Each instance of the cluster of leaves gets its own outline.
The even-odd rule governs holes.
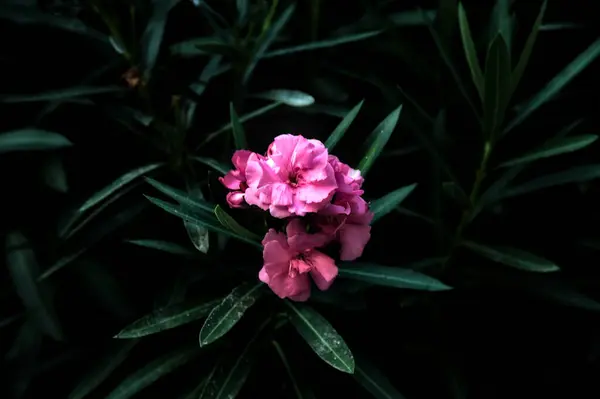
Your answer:
[[[51,220],[9,223],[5,232],[7,267],[13,284],[6,291],[6,314],[0,326],[12,338],[6,364],[16,376],[11,395],[36,395],[32,382],[65,370],[78,370],[57,395],[79,398],[99,396],[121,399],[164,389],[168,397],[233,398],[247,390],[250,397],[266,393],[264,383],[252,384],[251,373],[279,362],[283,383],[270,386],[273,395],[306,398],[324,396],[324,387],[306,383],[323,365],[312,362],[306,374],[299,365],[309,347],[327,364],[354,377],[375,398],[403,398],[393,383],[364,355],[375,336],[352,333],[365,314],[392,302],[391,313],[410,303],[434,303],[454,287],[456,291],[473,283],[466,276],[481,277],[481,268],[461,267],[469,251],[480,258],[521,270],[525,276],[560,271],[558,264],[515,243],[489,244],[472,227],[507,199],[562,184],[585,182],[600,176],[598,164],[582,165],[515,183],[534,161],[585,149],[597,139],[597,135],[571,133],[581,125],[578,120],[544,137],[545,143],[521,154],[505,157],[501,144],[540,108],[549,102],[600,54],[600,41],[595,41],[526,102],[512,106],[541,30],[547,2],[543,3],[518,56],[514,56],[513,35],[515,16],[509,0],[498,0],[491,14],[488,33],[474,36],[465,7],[453,0],[441,0],[438,9],[390,12],[390,1],[368,2],[360,20],[341,26],[320,16],[325,2],[242,1],[130,0],[123,2],[92,0],[81,5],[50,10],[22,4],[2,8],[0,15],[24,27],[44,25],[63,30],[92,46],[101,60],[77,85],[30,94],[5,94],[0,99],[8,109],[36,105],[27,110],[27,127],[9,128],[0,133],[0,153],[40,153],[44,161],[38,165],[44,184],[62,195]],[[277,299],[257,278],[264,221],[255,214],[224,210],[224,193],[216,179],[230,169],[228,161],[234,148],[258,150],[265,141],[251,123],[271,118],[286,107],[285,115],[326,116],[333,129],[322,141],[351,159],[356,149],[351,137],[365,142],[355,166],[364,174],[374,216],[373,240],[361,261],[340,265],[340,277],[329,292],[314,294],[306,305]],[[132,147],[115,174],[85,181],[80,190],[68,190],[67,176],[78,175],[67,166],[71,152],[90,153],[77,147],[102,142],[62,131],[76,112],[87,112],[97,123],[134,135]],[[411,62],[407,75],[444,88],[423,105],[373,64],[363,67],[354,57],[390,56]],[[388,249],[380,256],[375,249],[397,244],[384,229],[412,218],[434,228],[427,249],[408,259]],[[575,306],[600,310],[600,305],[570,287],[517,276],[506,283]],[[97,333],[64,326],[64,320],[81,318],[74,303],[88,289],[110,314],[110,324]],[[466,151],[447,145],[454,126],[448,115],[471,121],[459,126],[482,134],[468,137],[479,157],[474,180],[471,166],[453,167]],[[430,176],[406,174],[407,182],[390,179],[388,162],[425,150]],[[417,56],[401,33],[412,28],[433,38],[435,63]],[[432,199],[432,210],[403,207],[403,202],[421,193]],[[356,127],[364,113],[381,122],[363,139]],[[307,62],[306,75],[273,76],[299,62]],[[177,28],[191,22],[200,28],[182,39]],[[414,133],[415,144],[404,145],[404,138],[392,133],[404,130]],[[98,313],[83,319],[96,326],[103,324]],[[380,90],[371,106],[369,97],[371,85]],[[102,158],[117,159],[112,144]],[[350,100],[343,85],[358,87]],[[20,298],[22,311],[15,314],[14,298]],[[381,115],[380,96],[389,114]],[[384,292],[384,303],[372,296]],[[172,373],[187,366],[190,373]],[[86,289],[72,289],[83,281]],[[157,198],[152,189],[171,201]],[[455,59],[469,67],[464,72]],[[57,342],[48,346],[46,336]],[[297,345],[300,337],[309,345]],[[284,126],[295,130],[293,121]]]

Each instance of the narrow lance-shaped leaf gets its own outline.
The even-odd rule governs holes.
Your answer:
[[[314,97],[309,94],[296,90],[279,89],[275,89],[264,92],[251,95],[251,97],[259,98],[274,101],[280,102],[286,105],[293,107],[304,107],[309,106],[315,103]]]
[[[102,94],[120,92],[124,91],[123,87],[115,86],[102,87],[82,86],[48,91],[35,94],[11,95],[0,95],[0,102],[11,103],[33,102],[54,101],[65,101],[65,100]]]
[[[466,13],[462,3],[459,3],[458,10],[458,18],[461,36],[467,62],[470,69],[473,82],[482,101],[484,98],[483,94],[484,92],[484,80],[482,71],[479,62],[474,42],[473,41]]]
[[[235,288],[219,305],[215,306],[207,318],[200,332],[199,337],[200,346],[205,346],[215,341],[227,333],[242,317],[247,309],[253,305],[262,293],[261,289],[263,282],[256,284],[243,284]]]
[[[235,233],[242,236],[259,241],[261,240],[261,237],[242,226],[234,219],[221,208],[219,204],[214,208],[214,212],[219,222],[225,227]]]
[[[536,110],[552,98],[570,82],[574,78],[600,55],[600,38],[594,42],[559,73],[541,90],[523,105],[519,106],[517,115],[504,129],[503,134],[506,134],[519,125]]]
[[[540,177],[508,189],[504,192],[501,198],[505,198],[520,195],[547,188],[564,184],[583,182],[593,180],[600,178],[600,164],[591,164],[593,165],[578,166],[564,171]]]
[[[309,306],[297,304],[284,300],[289,309],[290,320],[298,332],[320,358],[333,367],[345,373],[353,374],[355,370],[355,362],[352,353],[342,338],[326,319]]]
[[[277,19],[260,40],[254,53],[244,72],[242,83],[246,85],[255,68],[260,59],[261,60],[268,49],[283,29],[291,17],[295,10],[296,5],[292,2]]]
[[[231,166],[221,163],[216,160],[211,158],[201,157],[191,157],[191,159],[198,162],[210,167],[216,171],[223,175],[227,174],[232,168]]]
[[[149,79],[157,59],[162,41],[165,27],[170,9],[178,2],[175,0],[158,0],[153,2],[153,10],[141,40],[141,44],[143,55],[143,61],[144,75],[145,79]]]
[[[325,143],[326,148],[331,152],[333,149],[342,138],[358,114],[363,105],[364,100],[362,100],[348,112],[327,139]]]
[[[587,147],[598,139],[598,135],[581,135],[579,136],[575,136],[552,141],[538,149],[520,157],[508,161],[501,164],[500,167],[508,167],[534,161],[540,159],[576,151]]]
[[[253,334],[240,354],[232,358],[228,353],[220,360],[211,373],[198,399],[225,399],[237,397],[251,371],[257,356],[257,339],[271,320],[269,317],[262,325],[255,329]]]
[[[395,129],[402,109],[402,105],[400,105],[385,118],[373,131],[369,137],[368,141],[371,141],[370,147],[358,166],[358,168],[363,176],[365,176],[381,153]]]
[[[132,340],[121,344],[119,348],[114,352],[109,353],[105,358],[100,360],[94,369],[88,374],[84,378],[76,388],[72,391],[68,397],[68,399],[84,399],[106,380],[114,370],[122,364],[129,354],[132,349],[138,342],[137,340]]]
[[[198,355],[199,351],[191,348],[188,348],[170,353],[155,360],[135,372],[128,377],[110,393],[106,397],[106,399],[127,399],[132,397],[164,376],[172,372],[176,369],[184,365]]]
[[[229,105],[230,113],[230,122],[231,120],[232,131],[235,148],[240,149],[247,149],[248,147],[245,132],[243,127],[239,120],[239,119],[232,102],[231,101]]]
[[[189,194],[184,191],[177,189],[148,177],[144,177],[146,182],[159,191],[177,202],[191,211],[197,212],[207,216],[211,215],[214,206],[200,198],[192,198]]]
[[[359,41],[371,38],[382,33],[381,29],[376,31],[372,31],[349,35],[344,36],[300,45],[271,51],[265,54],[263,58],[269,58],[286,55],[294,53],[334,47],[348,43]]]
[[[194,257],[197,253],[187,248],[176,243],[159,240],[145,239],[132,239],[130,240],[126,240],[126,242],[143,247],[153,249],[171,254],[192,257]]]
[[[508,100],[510,81],[510,56],[503,38],[499,33],[492,43],[488,51],[486,62],[484,97],[484,109],[483,130],[486,140],[494,140],[502,124]]]
[[[370,209],[374,214],[372,222],[373,223],[378,220],[392,211],[404,201],[416,187],[418,185],[416,183],[403,187],[391,192],[380,198],[370,203]]]
[[[15,231],[9,233],[6,238],[6,251],[7,257],[6,262],[16,291],[28,311],[33,317],[38,329],[56,340],[62,340],[62,331],[55,314],[52,304],[51,296],[46,285],[37,283],[40,270],[34,253],[27,238],[21,232]]]
[[[384,266],[375,264],[356,262],[348,262],[339,266],[339,277],[357,280],[377,285],[388,286],[396,288],[410,289],[428,291],[443,291],[452,289],[453,288],[434,278],[410,269],[395,267]]]
[[[463,243],[464,246],[481,255],[495,262],[504,264],[521,270],[533,272],[554,272],[560,270],[553,262],[519,249],[507,247],[491,247],[467,241]]]
[[[511,15],[510,11],[512,0],[497,0],[492,12],[490,19],[490,30],[489,41],[491,42],[497,33],[501,34],[505,42],[510,53],[511,54],[513,33],[515,20],[513,15]]]
[[[155,170],[164,165],[164,163],[155,163],[143,166],[130,171],[124,174],[94,194],[83,204],[79,207],[78,212],[82,213],[98,204],[136,179]]]
[[[114,338],[127,339],[137,338],[154,334],[181,326],[198,320],[206,316],[221,301],[220,299],[206,302],[194,303],[181,303],[170,305],[155,311],[135,321],[120,331]]]
[[[354,377],[374,398],[379,399],[406,399],[392,384],[383,374],[383,373],[367,360],[364,356],[356,357],[357,362],[355,370]]]
[[[72,146],[72,142],[62,135],[57,133],[38,129],[29,128],[0,133],[0,154],[17,151],[30,151],[51,150],[63,148]]]
[[[525,70],[532,52],[545,12],[547,5],[547,0],[544,0],[533,26],[524,46],[516,66],[512,72],[510,87],[511,95],[516,90]]]
[[[204,226],[185,220],[183,222],[191,242],[197,250],[205,254],[209,252],[209,232]],[[197,199],[203,202],[204,198],[203,194],[197,183],[188,181],[187,184],[187,189],[189,194],[192,199]],[[183,210],[186,211],[186,206],[182,205]]]

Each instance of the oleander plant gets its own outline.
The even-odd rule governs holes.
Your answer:
[[[2,236],[4,242],[0,315],[2,398],[258,398],[479,398],[549,396],[584,397],[598,390],[591,375],[598,371],[600,291],[598,158],[597,73],[600,40],[585,5],[546,1],[430,2],[287,0],[35,0],[6,2],[0,6],[3,75],[0,90],[0,173],[3,179]]]

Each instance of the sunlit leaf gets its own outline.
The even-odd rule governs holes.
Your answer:
[[[330,135],[326,141],[325,145],[330,152],[342,138],[358,114],[363,105],[364,100],[362,100],[348,112]]]
[[[6,237],[6,251],[7,257],[6,261],[14,287],[25,307],[35,320],[40,331],[48,335],[56,340],[62,340],[63,336],[62,330],[56,317],[52,302],[51,295],[47,286],[43,284],[38,284],[37,280],[40,272],[35,254],[26,237],[20,231],[12,231]]]
[[[191,348],[186,348],[182,350],[178,350],[156,359],[142,368],[138,370],[129,376],[111,392],[106,397],[106,399],[126,399],[132,397],[164,376],[187,363],[198,355],[199,351]]]
[[[286,105],[293,107],[305,107],[314,104],[315,101],[314,97],[309,94],[296,90],[276,89],[252,95],[251,97],[254,97],[273,101],[280,102]]]
[[[462,42],[468,64],[470,69],[473,82],[481,99],[483,100],[484,86],[484,80],[482,71],[479,62],[475,46],[472,37],[466,13],[462,3],[459,3],[458,10],[458,18]]]
[[[158,333],[166,330],[171,329],[196,321],[208,315],[209,313],[221,300],[215,300],[211,301],[198,303],[180,303],[167,306],[157,310],[135,321],[120,331],[114,338],[125,339],[129,339],[142,337]]]
[[[544,16],[547,5],[547,0],[544,0],[533,26],[524,46],[516,66],[512,72],[511,82],[510,87],[511,93],[514,93],[524,73],[526,67],[529,62],[530,57]]]
[[[142,55],[143,71],[145,79],[149,79],[157,59],[162,41],[166,23],[170,10],[179,0],[158,0],[152,2],[152,13],[144,31],[141,40]]]
[[[343,372],[353,374],[355,370],[355,363],[352,353],[343,339],[325,318],[307,305],[295,304],[288,300],[284,300],[289,309],[288,313],[291,321],[298,332],[310,346],[317,355],[327,363],[333,367]]]
[[[242,226],[234,219],[221,208],[220,205],[217,205],[214,210],[215,215],[220,223],[225,227],[238,235],[242,236],[259,241],[261,240],[261,237]]]
[[[328,39],[281,49],[271,51],[265,54],[263,58],[268,58],[306,51],[335,47],[344,44],[368,39],[380,34],[383,31],[377,30],[378,31],[373,31],[354,34]]]
[[[530,162],[540,159],[576,151],[587,147],[598,139],[598,135],[581,135],[579,136],[575,136],[552,141],[538,149],[520,157],[508,161],[501,164],[500,167],[507,167]]]
[[[260,39],[244,72],[242,80],[242,84],[246,84],[251,76],[257,64],[265,55],[270,46],[279,35],[291,17],[295,10],[296,4],[292,3],[286,8]]]
[[[384,196],[376,200],[371,202],[370,209],[374,214],[372,222],[373,223],[378,220],[392,211],[404,201],[416,187],[418,183],[413,183],[413,184],[406,186],[400,188],[387,194]]]
[[[0,102],[9,103],[35,102],[52,101],[63,101],[80,97],[110,93],[123,92],[124,88],[117,86],[102,87],[82,86],[67,88],[58,90],[54,90],[35,94],[9,95],[0,95]]]
[[[441,291],[453,289],[451,287],[434,278],[407,268],[392,267],[360,262],[346,262],[340,265],[339,272],[340,277],[357,280],[377,285],[388,286],[398,288],[428,291]]]
[[[560,270],[557,265],[550,261],[525,251],[519,249],[507,247],[492,247],[468,241],[463,243],[464,246],[485,257],[493,261],[525,271],[546,273],[547,272],[554,272]]]
[[[491,44],[487,54],[485,70],[484,105],[483,131],[487,140],[494,140],[501,126],[504,119],[505,110],[508,103],[509,97],[511,71],[510,56],[502,35],[498,34]]]
[[[239,118],[232,102],[230,102],[229,106],[230,114],[230,118],[232,130],[234,144],[236,149],[247,149],[248,147],[244,128],[243,127],[239,120]]]
[[[65,137],[58,133],[32,128],[23,129],[0,133],[0,154],[17,151],[30,151],[51,150],[63,148],[72,146],[72,143]]]
[[[405,399],[405,397],[397,391],[390,381],[384,376],[382,372],[378,369],[365,358],[361,356],[356,358],[356,364],[354,377],[375,399]]]
[[[591,164],[593,165],[580,166],[569,169],[565,171],[543,176],[508,189],[502,194],[502,198],[505,198],[520,195],[546,188],[564,184],[584,182],[600,178],[600,164]]]
[[[136,179],[153,171],[164,165],[164,163],[155,163],[143,166],[130,171],[122,175],[99,191],[94,194],[83,204],[79,207],[78,212],[82,213],[95,206]]]
[[[135,240],[127,240],[126,242],[143,247],[153,249],[171,254],[178,255],[193,257],[197,254],[196,253],[187,248],[175,243],[164,241],[159,240],[143,239],[137,239]]]
[[[243,316],[246,311],[253,305],[262,293],[260,289],[264,284],[260,282],[257,284],[243,284],[235,288],[228,296],[223,299],[221,303],[214,307],[204,323],[199,335],[200,346],[205,346],[215,341],[224,335],[235,326]]]
[[[367,152],[359,164],[358,168],[363,176],[365,176],[376,160],[381,153],[395,129],[402,109],[402,105],[400,105],[387,116],[373,131],[369,137],[370,145]]]
[[[519,125],[536,110],[551,99],[584,69],[596,59],[600,54],[600,39],[598,39],[585,50],[560,72],[535,95],[523,104],[519,106],[517,115],[504,129],[503,134],[507,133]]]
[[[68,399],[83,399],[91,393],[110,376],[111,373],[125,361],[131,350],[139,341],[131,340],[120,345],[118,350],[110,353],[103,359],[99,361],[91,372],[86,375],[73,391],[69,394]]]

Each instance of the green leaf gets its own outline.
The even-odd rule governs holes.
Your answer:
[[[246,85],[257,64],[264,56],[268,49],[278,36],[291,17],[295,10],[296,4],[294,3],[288,6],[272,25],[259,40],[255,50],[244,72],[242,80],[242,84]]]
[[[122,175],[108,185],[103,188],[90,197],[86,202],[79,207],[78,212],[82,213],[95,206],[101,202],[141,176],[149,173],[164,165],[164,163],[155,163],[143,166],[130,171]]]
[[[51,150],[63,148],[72,146],[72,142],[63,136],[57,133],[38,129],[27,128],[0,133],[0,154],[17,151],[30,151]]]
[[[353,374],[355,370],[355,362],[352,353],[342,338],[326,319],[309,306],[299,304],[295,304],[290,301],[284,300],[289,309],[288,313],[291,321],[298,332],[320,358],[333,367],[345,373]]]
[[[124,89],[118,86],[100,87],[84,86],[75,87],[49,91],[36,94],[18,95],[6,95],[0,96],[0,102],[9,103],[35,102],[52,101],[63,101],[80,97],[110,93],[122,92]]]
[[[125,361],[131,350],[138,342],[137,340],[132,340],[120,345],[118,350],[108,354],[104,359],[101,359],[90,373],[86,375],[73,391],[69,394],[68,399],[84,399],[106,380],[115,369]]]
[[[144,180],[160,192],[179,203],[180,205],[185,206],[188,210],[202,214],[204,216],[211,216],[213,211],[214,205],[211,204],[199,197],[194,198],[186,192],[177,189],[148,177],[145,177]]]
[[[369,149],[359,164],[358,168],[363,176],[365,176],[374,163],[377,158],[380,154],[387,143],[392,134],[395,129],[402,109],[402,105],[400,105],[387,116],[373,131],[369,137],[370,141],[372,139]]]
[[[552,98],[570,82],[574,78],[600,55],[600,39],[598,39],[593,43],[560,72],[541,90],[524,104],[517,107],[519,111],[517,115],[504,130],[503,134],[507,133],[519,125],[536,110]]]
[[[148,239],[136,239],[134,240],[126,240],[126,242],[143,247],[149,248],[168,253],[176,255],[181,255],[185,256],[194,257],[196,253],[185,247],[175,243],[165,241]]]
[[[239,118],[239,123],[244,123],[248,121],[264,114],[283,104],[279,102],[275,102],[244,115]],[[232,128],[232,124],[228,123],[219,129],[207,135],[203,142],[197,147],[199,148],[205,145],[224,132],[225,132]]]
[[[191,242],[197,250],[205,254],[207,254],[209,250],[209,231],[204,226],[185,220],[183,222]],[[187,181],[187,187],[188,193],[191,198],[197,198],[203,202],[204,197],[200,187],[196,182]],[[187,209],[185,205],[182,205],[182,210],[186,211]],[[190,211],[194,211],[191,207]]]
[[[236,7],[238,15],[238,22],[241,26],[242,25],[244,24],[247,18],[249,11],[250,6],[248,0],[236,0]]]
[[[225,227],[238,235],[246,237],[249,239],[260,241],[261,237],[242,226],[234,219],[221,208],[220,205],[216,205],[214,212],[216,217],[221,224]]]
[[[138,338],[154,334],[181,326],[198,320],[205,317],[222,300],[213,300],[213,301],[197,303],[180,303],[167,306],[157,310],[135,321],[120,331],[114,338],[127,339]]]
[[[366,359],[361,356],[356,358],[357,362],[354,377],[374,398],[379,399],[405,399],[405,398],[377,368]]]
[[[371,38],[378,35],[383,32],[380,30],[373,31],[354,34],[308,43],[291,47],[284,48],[271,51],[265,54],[263,58],[269,58],[301,52],[334,47],[348,43],[359,41]]]
[[[512,73],[510,88],[512,94],[516,90],[525,70],[532,52],[545,12],[547,5],[547,0],[544,0],[533,26],[524,46],[517,64]]]
[[[190,88],[197,96],[201,96],[204,92],[209,82],[216,76],[221,62],[222,56],[219,55],[211,57],[211,58],[204,68],[197,81],[191,84]],[[187,119],[192,120],[191,116]]]
[[[186,58],[190,58],[203,55],[220,55],[229,56],[233,54],[233,49],[231,45],[219,37],[210,36],[208,37],[200,37],[187,40],[171,45],[169,49],[171,54]]]
[[[49,289],[47,285],[36,283],[40,272],[35,254],[26,237],[20,231],[12,231],[6,237],[6,251],[7,257],[6,261],[13,284],[16,291],[28,312],[33,316],[39,330],[56,340],[62,340],[63,336],[61,328],[55,314]]]
[[[482,101],[484,98],[484,80],[482,71],[479,62],[475,46],[472,37],[466,13],[462,3],[459,3],[458,10],[458,18],[461,36],[466,58],[470,69],[473,82]]]
[[[304,107],[309,106],[315,103],[314,97],[309,94],[299,91],[295,90],[281,89],[276,89],[252,95],[250,97],[260,98],[263,99],[280,102],[286,105],[293,107]]]
[[[227,174],[232,168],[229,166],[223,164],[214,159],[210,158],[200,157],[191,157],[192,160],[196,161],[212,168],[216,171],[223,175]]]
[[[389,213],[402,203],[412,192],[416,187],[418,183],[413,183],[413,184],[399,188],[374,201],[370,205],[370,209],[374,214],[372,222],[373,223]]]
[[[498,167],[507,167],[530,162],[540,159],[576,151],[587,147],[598,139],[598,135],[578,135],[580,136],[575,136],[552,141],[537,150],[503,163]]]
[[[324,144],[331,153],[332,150],[342,138],[358,114],[363,105],[364,100],[362,100],[348,112],[330,135]]]
[[[249,284],[243,284],[237,287],[218,305],[214,307],[205,322],[200,332],[199,337],[200,347],[205,346],[215,341],[224,335],[241,319],[244,314],[256,301],[262,293],[260,289],[264,284],[261,282],[255,285]]]
[[[51,156],[45,161],[41,171],[42,178],[45,184],[49,187],[57,191],[62,193],[66,193],[69,189],[66,172],[64,168],[63,163],[61,158],[57,156]]]
[[[240,122],[237,114],[234,107],[233,102],[230,102],[229,106],[230,110],[230,117],[232,129],[234,144],[236,149],[247,149],[248,146],[244,129]]]
[[[386,286],[397,288],[410,289],[426,291],[443,291],[453,289],[451,287],[434,278],[407,268],[391,267],[368,263],[356,262],[343,262],[339,268],[339,276],[345,278],[357,280],[377,285]]]
[[[594,164],[590,165],[582,166],[572,168],[565,171],[543,176],[530,181],[508,189],[504,192],[501,198],[507,198],[528,193],[542,189],[564,184],[583,182],[600,178],[600,164]]]
[[[510,15],[510,11],[512,0],[497,0],[492,12],[489,25],[490,27],[489,42],[491,42],[497,33],[501,34],[505,42],[510,54],[512,47],[512,42],[515,20],[514,15]]]
[[[129,376],[111,392],[106,397],[106,399],[126,399],[132,397],[164,376],[187,363],[198,355],[198,351],[190,348],[187,348],[182,350],[178,350],[161,357],[153,361]]]
[[[485,75],[484,104],[483,133],[487,140],[494,140],[503,122],[506,108],[509,100],[509,92],[511,71],[510,70],[510,55],[502,36],[498,34],[490,46],[487,54]]]
[[[160,0],[152,2],[152,13],[149,19],[141,39],[143,72],[145,79],[149,79],[152,71],[156,63],[162,41],[167,20],[170,10],[179,1],[173,0]]]
[[[246,237],[238,235],[216,224],[212,217],[208,218],[204,215],[202,215],[203,219],[193,215],[181,209],[181,207],[150,196],[144,195],[150,202],[169,213],[182,219],[205,227],[209,230],[219,233],[222,233],[252,245],[257,248],[262,248],[262,246],[257,242]]]
[[[255,329],[253,334],[240,354],[232,358],[230,354],[225,354],[215,367],[209,376],[198,399],[227,399],[237,397],[251,371],[257,356],[257,339],[271,319],[269,317],[262,325]]]
[[[545,273],[559,271],[559,267],[548,260],[519,249],[507,247],[491,247],[467,241],[463,243],[464,246],[481,255],[495,262],[504,264],[525,271]]]
[[[273,340],[271,342],[277,353],[278,354],[292,384],[293,389],[297,399],[305,399],[301,391],[286,356],[281,347],[277,341]]]

